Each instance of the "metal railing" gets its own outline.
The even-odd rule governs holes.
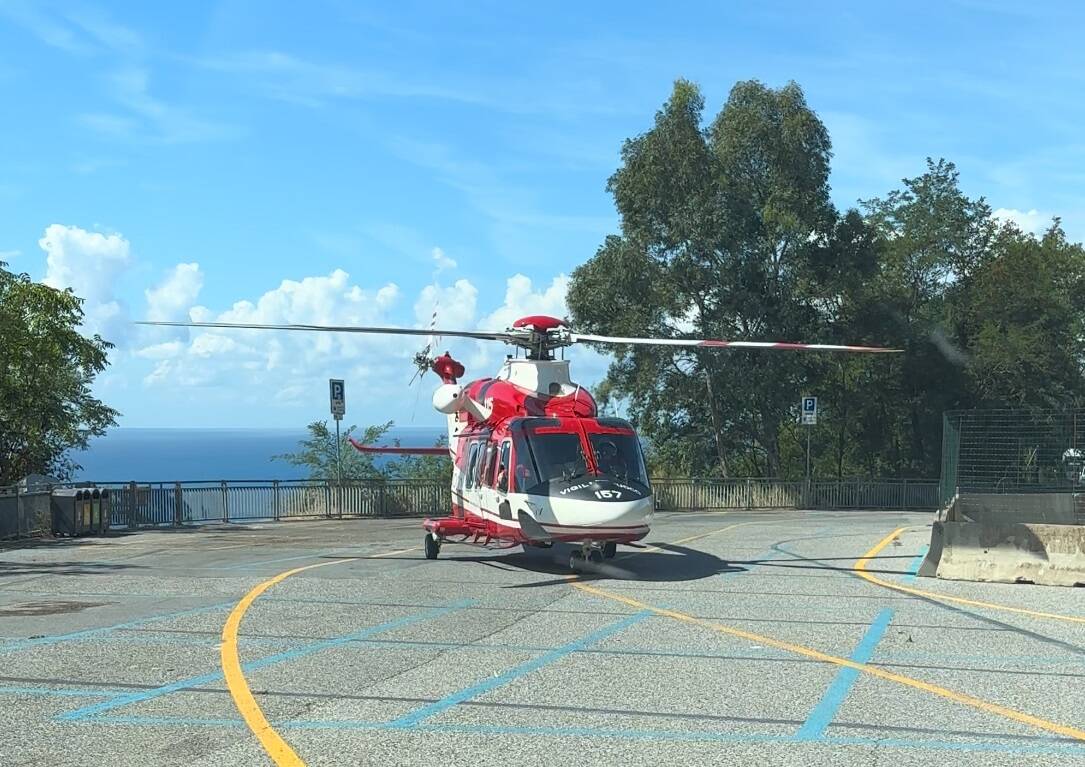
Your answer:
[[[774,509],[906,509],[933,510],[938,507],[938,482],[934,480],[855,479],[800,481],[791,481],[757,478],[737,479],[660,479],[652,481],[657,508],[671,510]]]
[[[341,485],[321,480],[234,480],[213,482],[96,483],[112,490],[111,524],[115,527],[138,527],[148,525],[176,525],[222,522],[319,518],[418,516],[441,514],[451,506],[451,492],[448,483],[411,480],[345,480]]]
[[[346,480],[340,485],[324,480],[240,480],[209,482],[118,482],[74,483],[79,486],[110,488],[110,525],[114,528],[317,518],[411,517],[446,514],[451,506],[451,491],[448,482],[420,480],[361,480]],[[753,478],[745,479],[654,479],[653,492],[657,509],[677,511],[741,509],[909,509],[935,510],[938,505],[938,483],[933,480],[869,480],[853,479],[809,482]],[[17,493],[14,488],[0,488],[0,537],[17,537],[45,533],[50,530],[48,490]]]

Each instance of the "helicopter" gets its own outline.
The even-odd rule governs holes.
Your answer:
[[[466,543],[488,548],[551,547],[556,542],[573,544],[568,566],[575,572],[614,557],[619,544],[632,544],[648,535],[655,507],[644,455],[634,427],[625,419],[602,416],[589,390],[571,380],[569,362],[553,353],[578,343],[873,353],[895,352],[900,350],[865,346],[700,339],[614,337],[573,332],[564,320],[540,314],[519,318],[505,331],[427,329],[383,327],[205,322],[144,322],[139,324],[207,328],[358,333],[450,337],[497,341],[516,347],[518,354],[507,356],[496,376],[460,383],[466,368],[447,352],[432,359],[427,349],[414,357],[420,371],[432,370],[442,381],[431,397],[434,408],[447,418],[448,448],[373,447],[351,441],[355,448],[367,453],[448,454],[452,462],[452,505],[448,514],[423,520],[425,558],[436,560],[444,543]]]

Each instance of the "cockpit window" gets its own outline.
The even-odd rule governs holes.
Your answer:
[[[538,481],[544,482],[554,479],[571,479],[584,475],[587,469],[579,435],[571,433],[535,433],[529,433],[527,438],[538,474]]]
[[[597,466],[601,474],[625,481],[632,481],[647,486],[648,481],[640,447],[636,437],[632,434],[593,434],[588,435]]]

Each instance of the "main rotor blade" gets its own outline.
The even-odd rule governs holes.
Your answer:
[[[736,341],[701,339],[637,338],[616,337],[582,334],[572,334],[571,339],[574,343],[584,342],[618,344],[714,348],[745,348],[787,350],[822,351],[868,353],[900,353],[902,349],[848,345],[790,343],[784,342]]]
[[[139,321],[134,324],[156,326],[266,330],[311,331],[426,336],[446,336],[511,342],[514,337],[508,333],[492,331],[477,331],[449,330],[430,328],[412,328],[365,326],[336,326],[297,324],[266,324],[244,323],[206,322]]]

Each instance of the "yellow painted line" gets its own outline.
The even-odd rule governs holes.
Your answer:
[[[742,638],[760,645],[772,647],[826,663],[853,669],[866,674],[925,692],[983,711],[1069,738],[1085,741],[1085,730],[1053,722],[994,703],[936,685],[888,671],[881,668],[824,653],[815,649],[736,628],[675,611],[657,607],[623,595],[610,592],[582,582],[573,582],[572,586],[584,592],[622,603],[639,610],[644,610],[685,623],[704,627],[720,633]]]
[[[1037,618],[1085,624],[1085,617],[1066,615],[1032,610],[1000,604],[969,599],[910,587],[884,580],[867,571],[866,567],[872,559],[902,533],[910,528],[903,527],[894,530],[859,559],[853,569],[859,576],[876,585],[912,595],[925,597],[936,600],[1025,615]]]
[[[245,722],[277,767],[305,767],[305,763],[275,729],[271,726],[252,693],[242,669],[237,646],[240,624],[247,610],[259,596],[275,585],[300,572],[361,559],[385,557],[415,551],[417,547],[377,554],[371,557],[353,557],[312,564],[285,571],[257,585],[240,600],[228,617],[222,632],[221,663],[226,683],[234,703]]]

